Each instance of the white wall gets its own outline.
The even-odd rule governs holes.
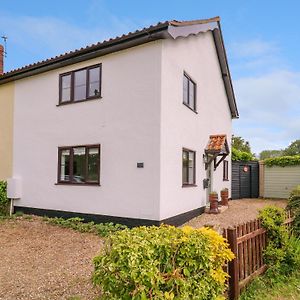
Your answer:
[[[163,40],[162,65],[162,93],[161,116],[162,123],[161,130],[161,194],[160,217],[162,219],[201,207],[206,205],[207,190],[203,190],[202,180],[207,177],[202,156],[211,134],[227,134],[229,145],[231,138],[231,116],[211,31],[186,38],[179,38],[174,41],[168,40]],[[182,147],[196,151],[196,181],[197,187],[182,187]],[[183,104],[183,74],[184,70],[197,83],[197,115]],[[228,156],[229,166],[229,181],[223,181],[223,164],[220,165],[214,174],[214,183],[213,190],[219,192],[223,187],[231,188],[231,160]]]
[[[127,217],[159,220],[160,158],[160,128],[161,40],[151,43],[35,76],[16,81],[14,121],[14,175],[23,178],[23,198],[14,204],[20,206]],[[57,173],[58,146],[67,146],[93,144],[101,143],[101,172],[100,176],[101,186],[70,186],[56,185]],[[57,107],[59,94],[59,74],[98,63],[102,63],[102,99],[67,105]],[[144,162],[144,170],[136,167],[137,162]]]
[[[208,33],[172,40],[157,41],[81,63],[16,81],[15,94],[14,129],[14,158],[13,175],[23,179],[23,197],[15,205],[20,206],[127,217],[160,220],[201,207],[205,206],[207,190],[202,188],[202,180],[207,177],[202,158],[210,134],[226,134],[230,144],[231,132],[231,117],[214,44],[212,34]],[[62,146],[70,146],[101,143],[101,171],[100,176],[101,186],[70,186],[56,185],[57,177],[57,147]],[[97,63],[102,63],[102,99],[67,105],[57,107],[59,92],[58,88],[59,74]],[[183,146],[196,151],[196,179],[197,187],[182,188],[182,150]],[[183,74],[185,70],[197,84],[197,114],[182,104]],[[214,189],[218,192],[225,187],[230,188],[230,181],[223,182],[223,163],[214,174]],[[136,167],[137,162],[144,162],[144,170]],[[231,181],[231,164],[229,156],[229,178]]]

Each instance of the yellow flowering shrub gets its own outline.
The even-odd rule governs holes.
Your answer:
[[[102,297],[109,299],[168,299],[172,300],[183,299],[200,299],[222,300],[222,294],[226,288],[225,283],[228,276],[223,270],[223,266],[234,257],[228,246],[225,239],[212,229],[205,228],[197,229],[186,226],[181,229],[176,227],[163,225],[159,227],[141,227],[123,230],[112,235],[107,239],[104,249],[100,255],[94,258],[95,271],[93,277],[93,282],[102,287]]]

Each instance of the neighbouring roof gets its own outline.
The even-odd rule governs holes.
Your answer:
[[[210,135],[209,140],[209,141],[205,150],[205,153],[210,154],[227,154],[229,153],[229,149],[227,140],[227,136],[225,134],[221,134],[219,135]]]
[[[51,70],[76,63],[100,56],[136,46],[156,40],[163,39],[175,39],[178,37],[185,37],[209,31],[212,32],[221,69],[223,81],[227,96],[232,118],[238,118],[238,112],[226,55],[221,29],[219,16],[209,19],[186,21],[176,21],[176,20],[161,22],[127,34],[113,38],[72,51],[13,70],[0,75],[0,85],[5,83]]]

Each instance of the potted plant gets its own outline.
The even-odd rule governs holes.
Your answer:
[[[210,192],[209,196],[210,208],[209,213],[212,214],[217,214],[219,213],[218,204],[218,196],[217,192],[213,191],[211,192]]]
[[[228,206],[228,188],[225,188],[221,190],[221,205],[226,206]]]

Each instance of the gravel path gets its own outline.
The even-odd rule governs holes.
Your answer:
[[[67,229],[47,224],[38,217],[34,217],[30,220],[23,217],[13,220],[0,221],[0,299],[10,300],[49,299],[53,300],[58,299],[95,299],[98,292],[91,283],[91,272],[93,271],[92,258],[98,253],[103,242],[100,238],[94,235],[85,233],[80,233],[70,229]]]
[[[217,215],[209,214],[203,214],[191,220],[185,224],[193,227],[198,228],[207,225],[213,226],[221,228],[226,228],[230,226],[243,223],[252,220],[256,218],[259,210],[266,206],[273,205],[285,208],[287,201],[285,200],[277,200],[255,199],[243,199],[241,200],[233,200],[229,201],[229,208],[222,213]]]

